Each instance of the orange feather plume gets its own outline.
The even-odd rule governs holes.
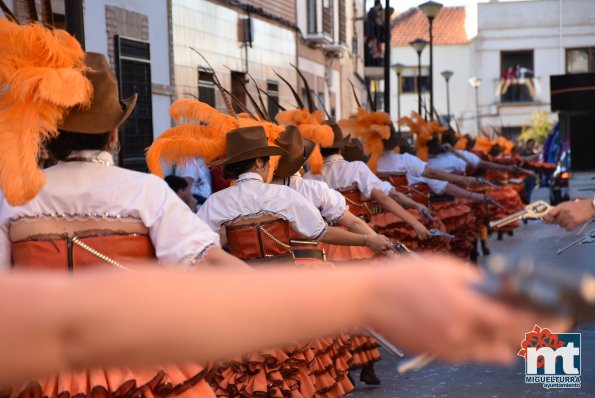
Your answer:
[[[90,83],[84,76],[85,67],[83,61],[84,54],[78,42],[66,32],[58,29],[50,30],[43,27],[39,24],[21,25],[0,18],[0,100],[0,187],[6,200],[13,206],[22,205],[34,198],[42,188],[45,181],[43,173],[37,166],[37,159],[41,142],[57,135],[59,125],[70,107],[88,105],[91,97],[92,88]]]
[[[303,137],[313,141],[322,147],[328,147],[332,145],[334,140],[334,134],[332,129],[329,125],[325,125],[301,124],[298,128]]]
[[[473,150],[479,151],[487,154],[490,150],[492,146],[492,141],[486,136],[482,135],[478,137],[477,136]]]
[[[365,154],[371,154],[370,158],[367,165],[375,172],[377,169],[377,162],[384,152],[384,145],[383,140],[390,139],[390,126],[392,122],[388,113],[384,112],[370,112],[360,106],[356,115],[348,119],[344,119],[339,122],[340,127],[346,132],[352,134],[352,136],[360,138],[362,140]]]
[[[170,116],[176,121],[182,124],[192,124],[190,123],[205,125],[212,127],[224,134],[232,129],[240,127],[237,119],[232,116],[224,114],[207,104],[203,102],[192,99],[178,99],[170,107]]]
[[[311,170],[312,174],[320,174],[322,173],[323,165],[323,158],[320,150],[320,146],[317,144],[314,149],[309,158],[307,162]]]
[[[322,124],[325,119],[322,111],[318,110],[313,112],[309,112],[308,109],[296,109],[292,110],[288,110],[279,112],[276,117],[278,124],[282,126],[293,125],[299,126],[303,124]]]
[[[225,153],[225,138],[213,133],[211,127],[194,125],[180,125],[167,130],[155,140],[146,152],[146,160],[150,172],[163,178],[162,164],[182,164],[186,163],[193,157],[203,157],[207,163],[224,155]]]
[[[455,149],[460,150],[465,150],[467,145],[468,141],[466,138],[462,137],[460,137],[455,146]]]
[[[417,157],[427,162],[429,156],[428,151],[428,142],[436,135],[440,136],[447,129],[435,121],[427,122],[422,116],[415,112],[412,112],[411,117],[403,117],[396,122],[400,125],[404,125],[409,127],[410,131],[416,135]]]

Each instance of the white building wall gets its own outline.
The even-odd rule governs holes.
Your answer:
[[[157,1],[135,0],[86,0],[84,5],[85,46],[87,51],[108,54],[108,40],[114,40],[107,37],[105,5],[118,7],[143,14],[148,17],[149,37],[151,56],[151,79],[153,84],[170,85],[170,72],[167,1],[163,0]],[[170,97],[166,95],[152,94],[153,134],[155,138],[172,125],[169,113]]]
[[[483,125],[505,126],[521,126],[530,122],[533,113],[539,111],[549,111],[550,94],[549,83],[550,75],[565,74],[565,52],[567,48],[586,47],[595,46],[595,0],[537,0],[535,1],[484,3],[478,4],[478,35],[475,40],[475,56],[476,68],[471,72],[482,79],[479,96]],[[497,104],[496,93],[501,72],[500,59],[500,52],[514,50],[534,50],[534,70],[536,81],[536,104]]]
[[[450,45],[434,46],[434,74],[433,78],[434,88],[434,106],[440,114],[447,115],[446,83],[440,72],[451,69],[454,73],[450,80],[450,105],[451,113],[455,118],[460,119],[464,113],[474,107],[473,91],[467,80],[471,77],[473,57],[471,44],[464,44],[460,45]],[[391,58],[391,64],[402,63],[408,68],[403,72],[401,76],[417,76],[418,54],[409,46],[392,47]],[[418,93],[401,93],[401,116],[409,116],[412,111],[418,112]],[[391,75],[391,117],[397,120],[397,74],[392,70]],[[422,53],[421,61],[422,65],[422,75],[426,74],[429,67],[429,46],[427,46]],[[429,93],[425,91],[422,95],[424,101],[429,105]]]

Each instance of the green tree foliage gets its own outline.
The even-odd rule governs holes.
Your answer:
[[[519,141],[526,141],[530,139],[534,139],[537,144],[543,143],[546,139],[548,134],[553,127],[554,123],[548,119],[548,114],[544,112],[537,112],[533,114],[531,124],[527,126],[523,126],[519,139]]]

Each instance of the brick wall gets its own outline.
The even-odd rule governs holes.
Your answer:
[[[115,45],[114,36],[118,35],[134,39],[145,41],[149,41],[149,34],[148,17],[142,14],[118,7],[106,5],[105,8],[106,28],[108,40],[108,57],[111,66],[115,73]]]
[[[293,23],[297,23],[296,10],[296,1],[303,1],[301,0],[277,0],[273,1],[269,0],[251,0],[247,3],[256,7],[260,7],[264,10],[270,13],[286,19]]]

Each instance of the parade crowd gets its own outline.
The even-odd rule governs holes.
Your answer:
[[[518,220],[492,229],[488,224],[523,209],[530,202],[529,179],[548,166],[520,153],[511,140],[465,135],[414,113],[393,123],[387,113],[363,106],[356,94],[357,113],[336,121],[309,96],[304,101],[292,86],[297,109],[284,109],[272,119],[259,97],[251,98],[249,109],[221,90],[228,111],[222,112],[196,99],[177,99],[169,109],[176,126],[162,132],[145,153],[150,175],[114,166],[113,154],[118,150],[118,129],[135,110],[136,96],[121,101],[115,77],[103,54],[84,53],[74,38],[63,31],[35,24],[20,25],[10,19],[0,19],[0,84],[0,188],[0,265],[14,272],[0,277],[0,353],[1,397],[147,397],[158,396],[231,397],[340,397],[354,390],[353,372],[365,384],[381,384],[373,366],[381,357],[375,331],[410,354],[429,352],[440,360],[507,364],[514,358],[520,337],[543,315],[487,298],[470,286],[483,278],[475,264],[480,254],[489,255],[488,237],[492,232],[507,240],[519,226]],[[594,215],[591,199],[554,208],[546,218],[571,229]],[[207,167],[228,186],[212,191],[201,186],[210,178]],[[296,68],[306,93],[311,93],[307,81]],[[177,175],[163,175],[173,165]]]

